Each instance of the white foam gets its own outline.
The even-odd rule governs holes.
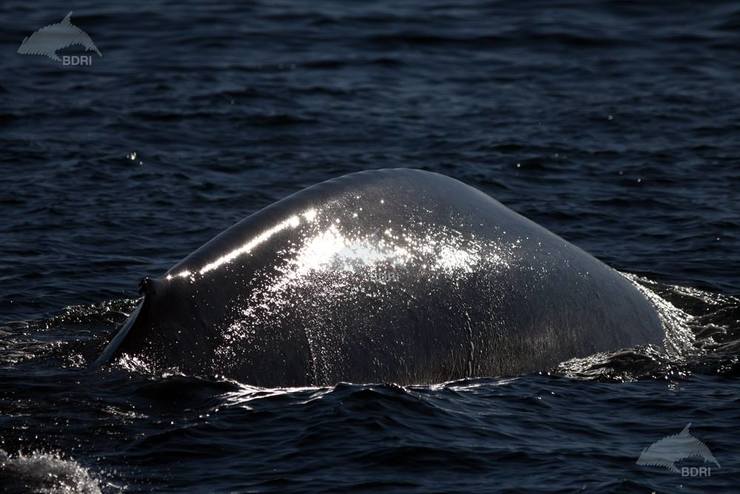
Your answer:
[[[98,479],[86,469],[72,459],[64,459],[57,453],[49,453],[36,451],[28,454],[22,453],[11,457],[4,451],[0,450],[0,478],[4,487],[11,490],[24,490],[44,494],[97,494],[102,493]]]
[[[665,299],[649,288],[647,284],[655,284],[651,280],[633,274],[620,272],[620,274],[629,280],[655,307],[665,331],[664,347],[667,353],[674,357],[681,357],[694,348],[695,337],[689,325],[694,318]]]

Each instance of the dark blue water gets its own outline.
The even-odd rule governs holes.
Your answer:
[[[0,7],[3,73],[0,84],[0,487],[5,492],[570,492],[733,492],[740,479],[740,364],[740,6],[730,1],[704,5],[687,2],[560,2],[257,2],[211,5],[177,2],[82,2],[62,8],[49,2],[4,2]],[[641,276],[641,283],[658,296],[669,325],[696,335],[692,349],[671,357],[643,347],[566,363],[548,373],[404,388],[389,384],[345,384],[319,389],[258,389],[212,376],[154,375],[118,368],[91,373],[84,370],[134,304],[139,278],[157,275],[232,223],[302,187],[348,172],[391,166],[423,168],[447,174],[481,189],[620,270]],[[88,67],[66,67],[45,57],[15,54],[23,38],[42,26],[59,22],[69,10],[103,53]],[[662,437],[679,433],[687,423],[719,461],[708,476],[692,476],[635,464],[642,450]],[[79,46],[61,52],[80,55]]]

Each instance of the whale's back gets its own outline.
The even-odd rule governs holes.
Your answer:
[[[662,343],[662,326],[652,305],[626,278],[582,250],[502,205],[482,192],[443,175],[418,170],[392,169],[351,174],[305,189],[254,214],[225,231],[153,281],[135,325],[114,353],[143,354],[157,365],[174,366],[184,371],[229,375],[257,385],[295,385],[385,381],[404,383],[439,382],[462,377],[521,373],[546,368],[568,358],[645,343]]]

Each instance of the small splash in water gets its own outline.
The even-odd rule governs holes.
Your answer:
[[[12,493],[31,492],[45,494],[102,494],[100,482],[90,471],[71,459],[64,459],[58,453],[34,452],[28,454],[22,453],[12,457],[0,449],[0,478],[2,478],[3,492]]]
[[[667,353],[675,357],[679,358],[694,348],[695,336],[689,325],[694,320],[693,316],[677,307],[654,291],[657,287],[656,283],[646,278],[627,273],[620,273],[632,282],[637,289],[653,304],[657,311],[665,332],[665,349]]]

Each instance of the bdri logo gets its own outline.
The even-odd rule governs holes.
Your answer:
[[[711,466],[682,466],[679,471],[675,463],[691,458],[697,458],[702,459],[704,463],[713,463],[719,469],[720,465],[707,446],[701,441],[692,435],[689,430],[690,422],[679,434],[671,435],[657,441],[642,451],[636,463],[642,466],[656,466],[666,468],[685,477],[706,477],[711,476]]]
[[[67,66],[92,65],[92,55],[64,55],[60,58],[56,51],[75,45],[84,47],[86,51],[95,51],[101,58],[102,55],[88,34],[71,22],[72,12],[69,12],[61,22],[43,27],[24,39],[16,53],[27,55],[44,55]]]

